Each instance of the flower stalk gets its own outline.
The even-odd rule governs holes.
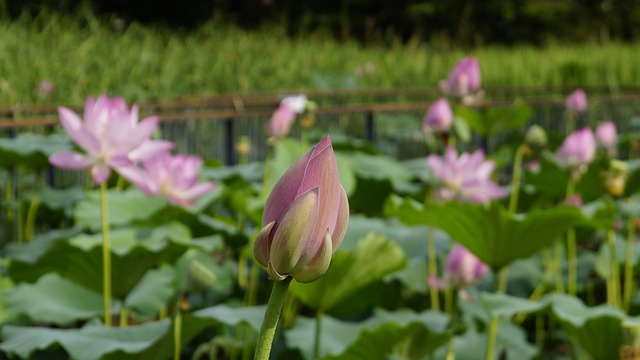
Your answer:
[[[283,280],[274,282],[272,292],[267,307],[258,338],[258,340],[254,357],[254,360],[268,360],[269,358],[275,333],[280,316],[287,291],[292,278],[290,276]]]
[[[100,186],[101,219],[102,225],[102,236],[103,244],[102,248],[103,266],[103,292],[104,314],[104,324],[109,327],[112,326],[111,309],[112,286],[111,271],[111,248],[109,232],[108,207],[107,192],[107,183],[103,182]]]

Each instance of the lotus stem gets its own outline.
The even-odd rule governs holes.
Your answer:
[[[629,313],[631,301],[634,289],[633,276],[633,263],[635,236],[636,238],[635,229],[635,224],[632,218],[628,220],[627,227],[627,232],[625,261],[624,278],[624,289],[623,308],[626,313]]]
[[[122,328],[124,328],[128,326],[128,309],[123,305],[121,308],[120,312],[119,325]]]
[[[112,327],[111,310],[112,284],[111,281],[111,250],[109,232],[108,210],[107,193],[107,186],[106,182],[103,182],[100,187],[101,218],[102,226],[102,236],[103,244],[102,248],[103,266],[103,292],[104,314],[104,318],[105,326]]]
[[[564,293],[565,291],[564,280],[562,272],[562,245],[560,241],[556,241],[554,248],[554,255],[553,266],[555,277],[556,291],[560,293]]]
[[[611,292],[607,294],[611,296],[610,304],[616,307],[620,308],[621,306],[619,295],[620,293],[620,282],[619,265],[617,260],[616,249],[616,245],[615,232],[612,228],[607,231],[607,242],[609,247],[610,253],[610,282]]]
[[[182,326],[182,318],[181,311],[178,304],[176,311],[174,322],[174,360],[180,360],[181,350],[182,344],[181,346]]]
[[[499,317],[491,315],[488,332],[488,338],[486,352],[486,360],[494,360],[494,355],[496,342],[499,325]],[[506,293],[507,282],[508,278],[508,273],[504,267],[498,273],[498,284],[496,292],[499,294],[503,294]]]
[[[512,172],[511,189],[510,199],[509,204],[508,211],[510,215],[514,215],[516,213],[518,204],[520,187],[522,171],[522,164],[524,152],[524,145],[520,145],[517,149],[514,158],[514,163]]]
[[[320,354],[321,334],[322,325],[323,311],[319,310],[316,314],[315,334],[314,338],[313,359],[318,359]]]
[[[37,212],[39,207],[40,201],[39,193],[34,191],[31,200],[27,213],[25,227],[25,240],[28,241],[32,240],[35,232],[35,223]],[[38,172],[38,177],[37,184],[40,189],[42,186],[42,174]]]
[[[577,249],[575,229],[572,226],[567,232],[567,256],[568,278],[568,291],[569,295],[575,296],[577,293]],[[574,195],[575,191],[575,182],[573,178],[570,178],[567,184],[566,197],[567,199]]]
[[[256,360],[268,360],[269,358],[275,333],[280,316],[287,291],[292,278],[288,276],[285,280],[275,282],[272,291],[267,307],[259,335],[254,358]]]
[[[452,319],[454,312],[454,301],[453,290],[451,287],[447,287],[444,291],[445,301],[445,311]],[[454,335],[449,340],[446,356],[446,360],[455,360]]]

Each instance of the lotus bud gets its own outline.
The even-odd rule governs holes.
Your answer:
[[[586,95],[583,89],[579,88],[566,98],[565,103],[565,109],[570,113],[579,114],[585,112],[587,108],[587,100]]]
[[[598,145],[605,149],[610,156],[614,156],[616,150],[617,132],[615,124],[611,121],[606,121],[598,126],[596,130],[596,138]]]
[[[456,244],[447,257],[445,265],[445,282],[458,287],[463,287],[475,284],[487,273],[489,269],[487,265],[477,258],[477,257],[464,247]]]
[[[571,170],[574,178],[579,177],[581,173],[585,172],[587,167],[595,158],[596,144],[593,132],[588,128],[583,128],[572,133],[565,139],[562,145],[556,152],[556,161],[561,166]]]
[[[615,159],[610,161],[609,168],[606,172],[603,173],[604,182],[604,186],[610,194],[616,196],[620,196],[624,194],[625,189],[627,181],[630,175],[630,171],[628,166],[625,162]]]
[[[251,144],[250,140],[248,136],[241,136],[236,144],[235,149],[238,155],[242,158],[247,158],[251,151]]]
[[[444,98],[440,98],[430,106],[423,120],[422,127],[422,131],[427,134],[434,133],[442,133],[446,132],[451,128],[453,121],[453,113],[448,101]]]
[[[563,201],[563,204],[571,206],[578,208],[580,208],[583,206],[583,202],[582,197],[577,193],[567,198]]]
[[[337,165],[330,138],[328,135],[292,166],[277,182],[266,202],[262,220],[262,229],[258,235],[254,245],[254,254],[258,263],[267,268],[270,279],[281,282],[289,275],[301,283],[312,282],[324,274],[327,270],[333,254],[341,243],[347,228],[349,216],[349,206],[346,194],[339,181]]]
[[[440,89],[447,93],[462,97],[476,93],[480,90],[481,80],[481,74],[478,60],[474,57],[465,57],[458,62],[450,74],[447,80],[440,81]]]
[[[187,275],[188,284],[188,288],[191,290],[205,289],[210,287],[214,284],[218,277],[207,267],[199,261],[195,259],[191,261]]]
[[[525,135],[525,143],[530,146],[534,148],[544,148],[547,144],[547,134],[545,130],[541,126],[537,125],[532,125],[527,131]]]

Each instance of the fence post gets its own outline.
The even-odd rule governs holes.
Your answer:
[[[226,153],[226,157],[225,161],[226,165],[230,166],[235,164],[235,157],[234,134],[234,119],[235,118],[231,117],[224,120],[225,133]]]
[[[365,130],[365,135],[368,140],[373,143],[376,139],[375,122],[374,112],[373,111],[369,111],[366,115]]]

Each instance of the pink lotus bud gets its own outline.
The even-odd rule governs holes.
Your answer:
[[[596,137],[597,143],[609,153],[612,157],[615,153],[617,137],[617,132],[615,124],[611,121],[606,121],[598,126],[596,130]]]
[[[269,122],[267,127],[268,133],[274,137],[279,138],[286,137],[289,133],[292,125],[295,120],[296,114],[288,105],[281,104],[276,110],[273,114]]]
[[[453,113],[448,101],[444,98],[440,98],[430,106],[424,119],[422,125],[422,131],[427,134],[432,133],[438,133],[447,132],[450,128],[453,122]]]
[[[587,100],[586,95],[583,89],[579,88],[566,98],[565,103],[565,107],[567,111],[575,113],[584,113],[587,108]]]
[[[459,96],[466,96],[475,93],[480,90],[481,80],[481,75],[478,60],[474,57],[465,57],[458,62],[446,81],[442,81],[440,85],[441,88],[444,92]]]
[[[596,144],[593,132],[588,128],[583,128],[572,133],[565,139],[561,147],[556,151],[556,158],[557,162],[560,166],[575,170],[579,168],[584,167],[591,163],[595,159]]]
[[[337,164],[329,136],[327,136],[290,168],[277,183],[266,202],[262,222],[263,227],[254,243],[254,254],[257,261],[268,269],[269,276],[272,280],[281,281],[290,275],[299,282],[304,283],[314,281],[325,273],[328,268],[332,255],[340,244],[345,234],[349,217],[349,206],[347,197],[339,181]]]
[[[563,200],[563,204],[575,207],[580,209],[583,205],[583,201],[580,195],[581,194],[575,194]]]
[[[475,284],[487,273],[489,269],[487,265],[480,261],[477,257],[464,247],[456,244],[447,257],[445,265],[445,273],[444,277],[446,283],[459,287],[463,287]]]
[[[39,83],[36,90],[36,94],[38,98],[46,100],[50,99],[55,89],[54,85],[51,81],[47,80],[43,80],[39,82]]]

